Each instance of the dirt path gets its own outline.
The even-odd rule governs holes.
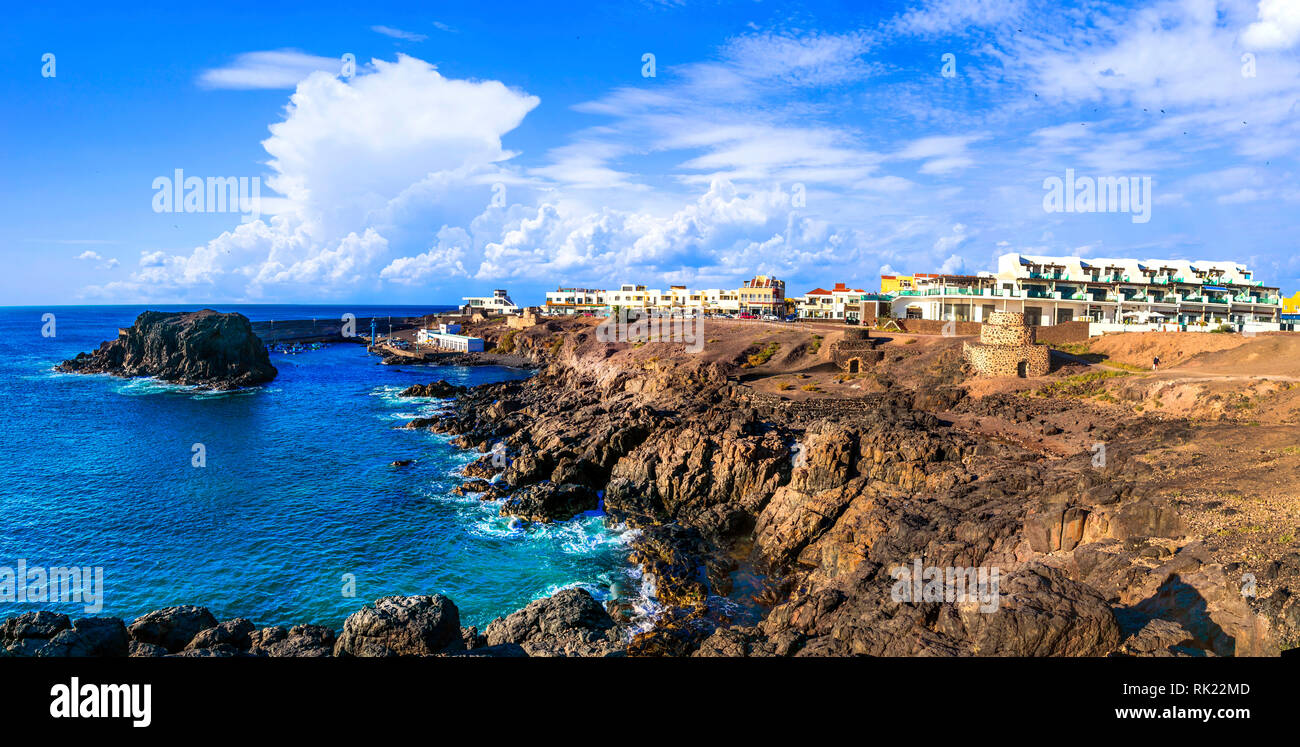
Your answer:
[[[1250,375],[1208,372],[1193,369],[1181,368],[1172,368],[1170,369],[1161,369],[1152,373],[1156,375],[1152,378],[1167,379],[1175,379],[1181,382],[1210,381],[1253,381],[1270,380],[1296,382],[1300,381],[1300,377],[1296,376],[1269,374],[1258,374]]]

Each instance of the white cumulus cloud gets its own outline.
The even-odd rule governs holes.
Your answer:
[[[1241,37],[1242,43],[1249,48],[1269,50],[1289,48],[1300,42],[1300,3],[1295,0],[1260,0],[1258,7],[1258,20],[1247,27]]]

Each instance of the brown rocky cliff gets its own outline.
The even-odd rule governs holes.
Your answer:
[[[753,406],[735,382],[735,363],[685,354],[674,344],[604,345],[580,324],[520,332],[537,339],[525,348],[546,353],[546,367],[530,381],[478,387],[457,400],[454,414],[436,421],[434,429],[459,434],[458,444],[483,451],[504,446],[503,473],[505,485],[522,497],[516,516],[562,520],[581,508],[595,508],[600,492],[610,517],[642,527],[631,557],[654,581],[664,611],[656,628],[633,639],[629,652],[654,655],[971,655],[1104,656],[1134,651],[1162,655],[1266,654],[1277,652],[1264,620],[1232,595],[1221,573],[1194,558],[1175,508],[1136,491],[1145,469],[1120,446],[1130,434],[1111,433],[1113,463],[1102,471],[1089,466],[1090,455],[1050,459],[1016,444],[977,439],[915,406],[952,407],[961,397],[927,398],[921,390],[899,389],[854,400],[804,403],[798,418],[785,417],[776,405]],[[919,560],[930,567],[997,567],[1002,575],[996,612],[982,612],[964,604],[895,601],[891,569]],[[751,563],[765,572],[764,619],[756,627],[732,628],[719,597],[727,594],[738,563]],[[1027,403],[1014,399],[997,405],[1015,423]],[[1176,611],[1177,600],[1201,599],[1192,616]]]

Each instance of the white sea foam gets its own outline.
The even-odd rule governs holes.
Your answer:
[[[152,377],[137,377],[123,380],[114,390],[119,394],[127,396],[142,396],[176,394],[189,395],[191,399],[218,399],[251,395],[263,391],[272,391],[257,387],[248,387],[230,390],[217,390],[194,385],[170,382]]]

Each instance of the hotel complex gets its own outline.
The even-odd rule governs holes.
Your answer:
[[[543,314],[605,314],[622,309],[644,312],[736,314],[870,322],[882,317],[983,323],[995,312],[1021,313],[1027,326],[1047,326],[1078,321],[1090,321],[1092,335],[1119,329],[1152,328],[1212,329],[1224,324],[1251,331],[1277,330],[1296,321],[1300,298],[1283,299],[1278,287],[1263,285],[1243,263],[1221,261],[1154,260],[1060,257],[1008,253],[999,257],[996,271],[968,275],[946,274],[882,275],[879,294],[838,282],[830,289],[817,287],[800,296],[786,297],[784,281],[763,274],[745,282],[739,288],[694,290],[678,284],[662,290],[626,283],[615,289],[564,287],[547,293]],[[518,309],[503,289],[490,298],[467,298],[467,309],[491,313],[516,313]]]
[[[892,317],[981,322],[994,311],[1023,312],[1027,324],[1037,326],[1085,320],[1101,324],[1147,323],[1189,325],[1275,325],[1280,321],[1281,303],[1279,288],[1262,284],[1244,264],[1229,262],[1052,257],[1011,253],[1000,256],[997,271],[969,275],[927,274],[882,277],[882,293],[877,299],[864,299],[863,317],[885,312]]]

